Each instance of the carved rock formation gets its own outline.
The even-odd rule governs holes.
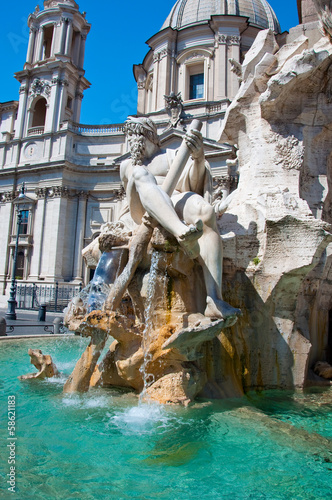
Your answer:
[[[224,297],[230,304],[237,298],[244,316],[231,328],[237,355],[235,370],[241,374],[243,388],[284,388],[303,387],[306,383],[309,366],[326,355],[327,336],[326,319],[332,306],[331,299],[323,301],[319,296],[319,288],[324,287],[331,297],[331,288],[329,284],[331,230],[330,201],[332,102],[330,98],[330,70],[332,59],[332,46],[325,37],[311,48],[308,39],[302,35],[279,48],[272,32],[268,30],[259,33],[254,44],[247,54],[242,66],[242,83],[238,93],[228,110],[220,134],[220,141],[226,141],[238,147],[239,186],[226,201],[227,210],[219,220],[219,227],[224,241]]]
[[[64,392],[87,391],[90,387],[103,386],[115,386],[131,388],[142,394],[142,398],[163,403],[187,404],[199,394],[206,395],[217,392],[212,386],[217,384],[206,365],[200,361],[202,357],[206,359],[202,345],[208,345],[210,340],[218,336],[227,325],[227,321],[221,320],[213,321],[202,314],[205,308],[205,296],[200,267],[186,257],[176,241],[159,228],[155,228],[146,257],[140,263],[128,287],[130,306],[125,313],[123,301],[116,313],[108,310],[91,312],[80,322],[78,330],[81,335],[91,337],[91,341],[65,385]],[[224,378],[224,394],[243,395],[240,385],[230,364],[230,370]],[[97,361],[105,344],[108,334],[115,339],[104,358],[97,366]],[[233,387],[227,392],[226,385]]]

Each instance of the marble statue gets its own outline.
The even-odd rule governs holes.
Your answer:
[[[185,145],[191,154],[192,162],[175,166],[181,171],[179,181],[173,183],[174,188],[167,193],[167,176],[174,168],[175,159],[160,149],[158,137],[154,123],[149,118],[129,118],[126,123],[126,132],[130,148],[131,158],[123,162],[120,168],[121,179],[125,187],[131,216],[137,224],[141,224],[146,213],[170,234],[174,236],[189,258],[197,259],[202,267],[207,294],[205,316],[215,319],[229,319],[229,323],[235,321],[240,311],[230,306],[222,300],[222,242],[217,228],[215,212],[211,204],[211,175],[208,164],[205,160],[201,133],[194,129],[189,130],[185,136]]]

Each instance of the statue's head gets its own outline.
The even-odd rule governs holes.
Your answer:
[[[39,371],[43,365],[48,365],[52,364],[52,360],[50,356],[48,355],[43,355],[41,350],[37,349],[30,349],[29,348],[28,353],[31,359],[30,360],[31,364],[33,364]]]
[[[160,145],[156,127],[153,121],[147,118],[138,118],[130,117],[126,120],[124,129],[127,136],[131,154],[131,157],[134,165],[138,165],[142,164],[144,158],[149,156],[149,151],[155,149]]]

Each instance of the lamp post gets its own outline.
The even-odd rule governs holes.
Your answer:
[[[17,214],[17,230],[15,247],[13,263],[11,284],[10,289],[10,296],[7,302],[8,306],[6,317],[11,320],[16,320],[16,313],[15,309],[17,304],[16,301],[16,272],[18,251],[20,231],[22,219],[22,212],[19,203],[16,208]],[[23,183],[21,192],[18,199],[24,198],[24,185]]]

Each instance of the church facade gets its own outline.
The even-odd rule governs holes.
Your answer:
[[[19,99],[0,104],[0,248],[0,294],[8,293],[17,233],[17,210],[21,211],[22,221],[19,238],[17,277],[25,283],[58,283],[87,284],[92,273],[82,260],[82,249],[98,236],[103,223],[117,220],[123,206],[124,195],[119,176],[119,164],[129,154],[122,124],[96,126],[80,124],[80,112],[84,93],[90,84],[84,72],[84,51],[91,26],[74,0],[45,0],[43,10],[36,9],[28,18],[30,35],[25,66],[15,76],[20,83]],[[236,186],[237,174],[235,149],[226,144],[219,144],[216,140],[225,112],[239,88],[238,68],[260,29],[270,28],[278,35],[281,45],[284,39],[274,12],[265,0],[243,0],[219,2],[208,0],[200,2],[177,0],[161,30],[148,40],[149,50],[142,63],[133,67],[138,89],[137,115],[150,117],[157,125],[162,147],[175,149],[179,146],[187,126],[194,117],[202,120],[205,152],[212,169],[216,192],[226,195]],[[24,183],[24,197],[17,198]]]

